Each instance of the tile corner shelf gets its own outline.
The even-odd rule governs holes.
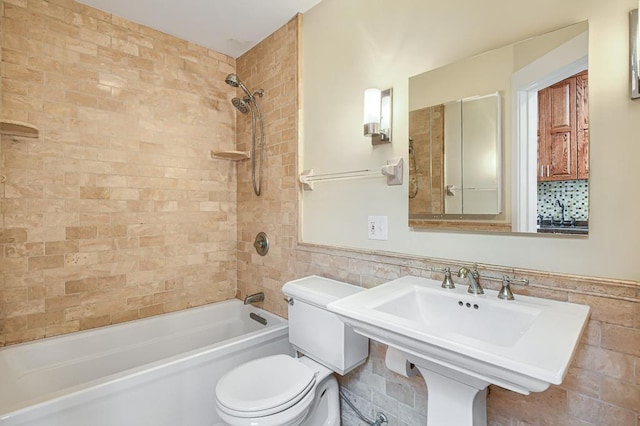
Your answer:
[[[245,151],[211,151],[211,157],[214,158],[230,160],[235,161],[239,161],[251,158],[249,152]]]
[[[24,137],[35,138],[39,137],[39,129],[35,126],[28,123],[0,118],[0,134],[14,136]]]

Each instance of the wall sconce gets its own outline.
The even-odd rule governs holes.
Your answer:
[[[392,88],[382,91],[375,88],[365,89],[364,96],[364,135],[372,137],[372,144],[375,145],[391,142],[392,120]]]
[[[629,15],[630,29],[630,38],[629,42],[630,50],[630,79],[631,99],[636,99],[640,98],[640,37],[639,20],[640,0],[638,1],[638,9],[632,10]]]

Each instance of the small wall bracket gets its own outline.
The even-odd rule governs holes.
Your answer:
[[[387,185],[403,185],[403,157],[387,160],[387,165],[382,167],[381,171],[383,175],[387,176]]]
[[[304,190],[307,191],[311,191],[315,188],[314,187],[312,179],[314,175],[314,171],[313,169],[309,169],[302,172],[299,177],[299,181],[302,185]]]

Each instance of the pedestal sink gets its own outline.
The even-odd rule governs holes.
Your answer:
[[[488,290],[482,295],[467,294],[467,286],[457,285],[456,289],[444,289],[437,280],[407,276],[339,300],[329,304],[327,308],[337,314],[358,333],[399,350],[408,360],[416,365],[426,382],[429,391],[427,414],[428,426],[486,426],[486,388],[491,383],[522,394],[545,391],[551,384],[560,384],[564,378],[589,315],[589,306],[516,295],[516,300],[508,301],[498,299],[496,291]]]

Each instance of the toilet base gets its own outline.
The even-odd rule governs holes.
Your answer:
[[[340,426],[341,422],[339,396],[339,386],[335,376],[330,375],[319,384],[316,390],[316,397],[306,417],[301,424],[308,426]]]

